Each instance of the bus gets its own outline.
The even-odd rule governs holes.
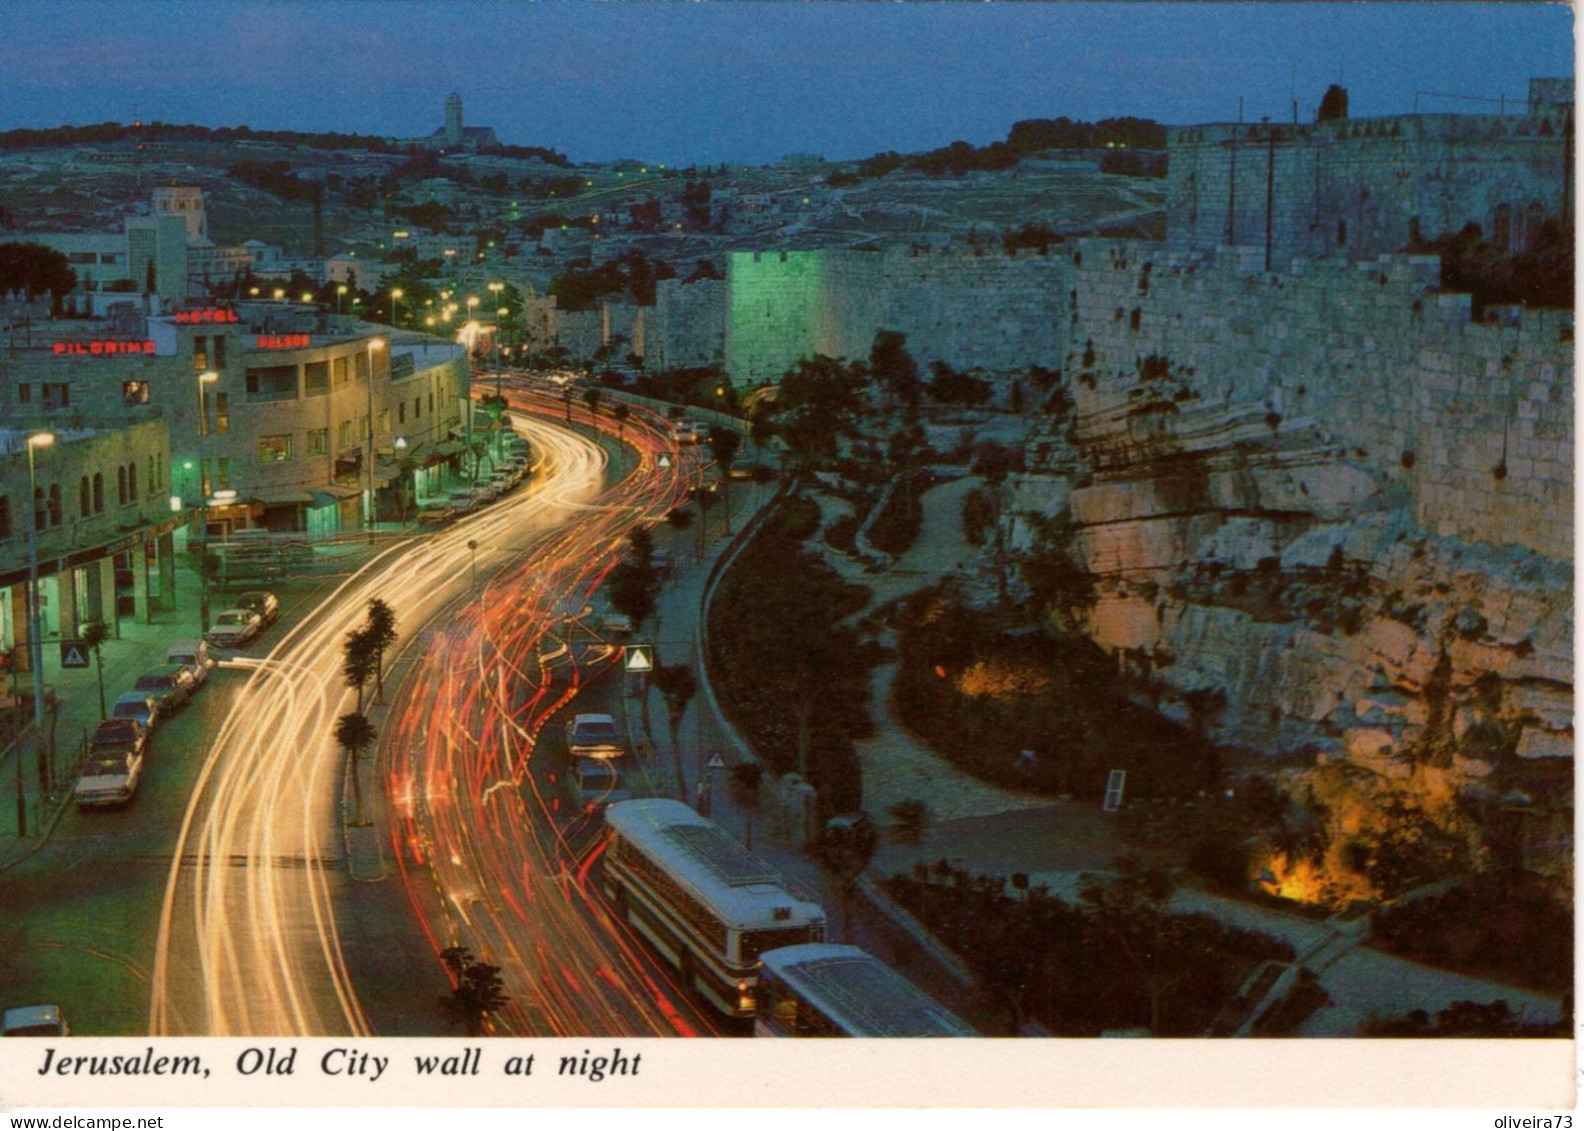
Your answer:
[[[721,1012],[732,1018],[752,1018],[755,1010],[754,984],[759,956],[770,950],[824,939],[825,915],[819,904],[738,843],[724,829],[678,801],[651,798],[620,801],[604,810],[608,831],[602,884],[620,919],[645,937],[681,975],[684,983]]]
[[[755,1037],[884,1037],[905,1038],[978,1036],[974,1030],[875,957],[855,946],[815,943],[775,949],[761,954],[756,992]]]

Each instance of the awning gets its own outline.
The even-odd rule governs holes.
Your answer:
[[[430,451],[433,456],[444,458],[462,454],[467,450],[463,442],[448,440],[435,443]]]
[[[258,491],[251,494],[252,501],[268,506],[293,505],[308,504],[312,502],[309,491],[290,489],[275,490]]]
[[[309,493],[311,497],[310,503],[315,509],[338,506],[341,500],[337,496],[321,491],[316,490]]]

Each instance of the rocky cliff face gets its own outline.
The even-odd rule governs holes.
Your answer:
[[[1328,278],[1323,286],[1227,274],[1164,286],[1158,263],[1141,313],[1111,315],[1111,297],[1075,304],[1070,363],[1077,417],[1029,448],[1031,462],[1065,474],[1073,486],[1064,517],[1072,556],[1095,578],[1097,598],[1082,619],[1087,632],[1152,687],[1160,711],[1203,726],[1222,742],[1284,759],[1290,793],[1306,798],[1330,826],[1321,857],[1272,850],[1265,862],[1285,891],[1318,900],[1377,894],[1359,879],[1360,856],[1410,828],[1417,848],[1442,852],[1445,872],[1511,862],[1564,879],[1571,875],[1572,561],[1555,550],[1571,544],[1571,471],[1547,465],[1542,484],[1531,462],[1518,483],[1505,454],[1481,476],[1462,513],[1431,490],[1496,435],[1503,452],[1530,451],[1539,417],[1514,414],[1515,397],[1571,406],[1571,346],[1557,332],[1510,344],[1480,363],[1486,340],[1442,324],[1430,332],[1413,314],[1436,299],[1422,279],[1368,320],[1351,319],[1350,304],[1380,300],[1387,275]],[[1377,412],[1366,411],[1382,386],[1359,379],[1355,364],[1373,352],[1399,358]],[[1202,329],[1213,307],[1243,324],[1247,349]],[[1115,284],[1116,249],[1093,243],[1083,253],[1103,263],[1096,282]],[[1259,292],[1282,293],[1278,317],[1257,321]],[[1262,367],[1264,396],[1249,397],[1247,367]],[[1434,452],[1445,468],[1415,468],[1415,451]],[[1337,422],[1369,419],[1368,435],[1342,431]],[[1140,284],[1129,278],[1128,301],[1140,302]],[[1298,334],[1309,346],[1270,345]],[[1136,272],[1141,251],[1120,258]]]

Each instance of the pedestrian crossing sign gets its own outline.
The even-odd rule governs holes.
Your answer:
[[[657,458],[657,466],[661,469],[669,469],[672,465],[671,456],[667,453],[661,453]]]
[[[646,673],[652,671],[654,665],[652,645],[644,644],[634,644],[624,646],[624,652],[625,670],[629,672],[642,672]]]
[[[67,639],[60,642],[60,664],[63,669],[85,669],[89,667],[88,651],[82,640]]]

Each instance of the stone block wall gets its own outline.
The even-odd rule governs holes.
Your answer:
[[[1125,454],[1143,445],[1190,445],[1197,426],[1224,437],[1232,414],[1255,435],[1313,433],[1309,443],[1332,447],[1344,462],[1409,491],[1417,520],[1433,534],[1530,548],[1559,560],[1573,556],[1572,311],[1493,311],[1494,322],[1471,323],[1468,296],[1438,292],[1436,259],[1393,255],[1368,264],[1293,261],[1282,274],[1249,273],[1247,248],[1211,257],[1174,256],[1165,245],[1084,239],[1073,247],[1067,364],[1079,413],[1078,436],[1103,468],[1108,448]]]
[[[690,283],[668,278],[657,283],[655,306],[648,317],[644,352],[646,367],[658,370],[709,366],[724,363],[726,350],[727,283],[719,280],[700,280]]]
[[[1565,169],[1570,159],[1571,108],[1540,101],[1528,115],[1418,115],[1305,124],[1220,124],[1183,127],[1168,131],[1167,237],[1174,251],[1209,250],[1226,244],[1270,247],[1270,267],[1278,269],[1294,256],[1369,259],[1408,247],[1412,222],[1427,240],[1474,222],[1501,246],[1521,250],[1544,220],[1572,217],[1572,186]]]

